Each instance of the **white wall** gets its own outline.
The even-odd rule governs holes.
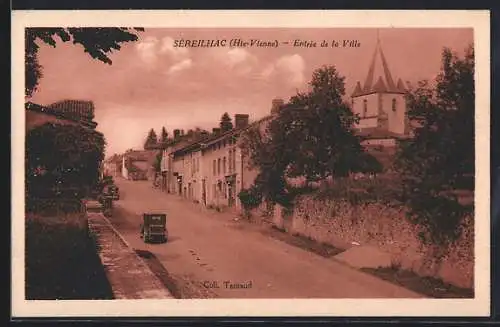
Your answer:
[[[360,121],[357,126],[360,128],[366,128],[377,127],[377,118],[379,114],[379,94],[375,93],[371,94],[352,98],[352,109],[354,113],[359,115]],[[366,116],[364,113],[364,100],[367,100],[367,109]]]
[[[236,183],[234,192],[234,199],[237,200],[238,188],[238,180],[241,174],[240,164],[241,162],[241,155],[239,150],[235,144],[227,144],[218,148],[205,150],[201,160],[203,163],[203,168],[202,172],[206,182],[207,200],[207,205],[219,205],[228,203],[228,188],[226,184],[226,176],[236,174]],[[222,189],[217,188],[218,182],[222,183]],[[224,157],[226,160],[225,171],[224,168]],[[214,173],[213,164],[214,166],[214,159],[216,168]],[[232,163],[229,162],[230,157],[232,158]],[[230,155],[230,150],[235,152]],[[220,161],[220,171],[219,168],[219,159]]]
[[[389,131],[400,134],[403,134],[405,130],[405,122],[406,106],[406,102],[403,94],[381,94],[381,101],[383,108],[387,114],[388,118],[388,125]],[[396,104],[395,111],[393,111],[392,106],[392,102],[394,98],[396,100]]]
[[[128,175],[128,171],[125,165],[125,156],[123,156],[122,161],[122,174],[123,178],[127,179],[129,178]]]

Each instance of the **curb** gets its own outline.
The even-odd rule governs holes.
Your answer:
[[[174,299],[174,297],[161,281],[151,270],[144,260],[138,256],[138,255],[118,231],[113,227],[111,223],[102,213],[93,212],[87,214],[89,231],[94,235],[98,248],[97,250],[113,292],[115,299]]]

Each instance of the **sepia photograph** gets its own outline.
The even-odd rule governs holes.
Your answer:
[[[13,280],[18,280],[19,304],[81,303],[103,307],[118,300],[130,300],[135,315],[141,303],[159,315],[231,315],[230,305],[235,303],[239,315],[280,314],[280,303],[261,300],[284,300],[288,315],[304,300],[343,301],[367,313],[369,303],[345,301],[375,300],[379,309],[409,300],[405,307],[415,315],[415,307],[428,301],[429,312],[440,315],[440,305],[458,303],[474,312],[489,312],[489,200],[477,188],[478,178],[489,179],[486,152],[490,142],[483,127],[489,124],[489,84],[478,90],[478,78],[489,83],[489,70],[480,75],[478,64],[488,65],[489,39],[479,41],[477,22],[488,28],[489,15],[480,13],[459,25],[450,13],[450,23],[410,26],[412,14],[398,24],[378,16],[379,25],[365,26],[361,13],[350,18],[360,26],[327,20],[325,24],[296,25],[273,23],[273,14],[247,16],[258,23],[243,25],[236,16],[196,13],[207,20],[189,26],[186,12],[174,16],[170,24],[163,24],[160,16],[141,14],[142,19],[121,19],[117,13],[97,24],[90,14],[38,15],[18,15],[16,55],[18,96],[16,104],[19,140],[16,147],[18,196],[12,232],[22,231],[23,237],[13,239]],[[342,315],[331,301],[309,304],[315,315]],[[51,315],[41,306],[34,315]],[[323,16],[308,14],[310,22]],[[170,313],[175,301],[179,313]],[[222,308],[208,312],[219,302]],[[72,26],[70,16],[78,18]]]

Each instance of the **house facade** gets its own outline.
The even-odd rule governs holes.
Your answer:
[[[143,151],[141,150],[129,150],[123,154],[121,162],[121,176],[126,179],[131,180],[151,180],[154,176],[153,166],[152,168],[154,158],[156,155],[156,151],[148,150]]]
[[[240,204],[237,195],[244,185],[243,174],[245,170],[243,163],[241,150],[237,142],[240,135],[249,125],[249,114],[235,114],[235,129],[222,133],[216,128],[213,134],[198,141],[182,145],[170,146],[163,150],[161,168],[162,166],[162,180],[165,192],[177,194],[183,197],[206,206],[224,206],[238,208]]]
[[[121,156],[115,155],[113,155],[113,156],[104,161],[103,165],[104,175],[115,177],[121,176],[122,159]]]

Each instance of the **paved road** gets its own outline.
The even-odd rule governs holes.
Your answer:
[[[134,248],[152,252],[159,260],[172,276],[180,280],[187,280],[193,285],[207,291],[208,296],[223,298],[411,298],[422,296],[349,267],[331,258],[326,258],[280,241],[248,228],[242,228],[242,224],[228,219],[226,215],[203,209],[199,206],[177,196],[167,194],[152,188],[151,182],[117,179],[122,199],[115,203],[115,211],[110,220],[117,229]],[[138,235],[142,212],[157,210],[167,212],[167,222],[170,240],[164,244],[144,244]],[[251,284],[251,288],[228,288],[229,283],[247,285]]]

